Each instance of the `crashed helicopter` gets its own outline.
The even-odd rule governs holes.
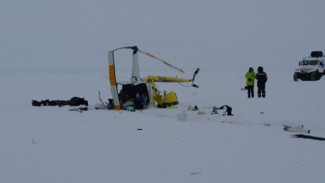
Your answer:
[[[160,108],[165,108],[179,103],[177,97],[176,93],[174,91],[166,92],[161,93],[156,86],[156,82],[180,83],[185,83],[190,82],[192,87],[198,88],[198,85],[194,84],[194,80],[200,69],[198,67],[193,75],[191,79],[175,77],[165,76],[147,76],[143,78],[140,77],[138,54],[139,53],[143,54],[163,63],[168,66],[179,71],[179,72],[184,73],[183,70],[173,65],[168,62],[140,49],[136,46],[128,46],[119,48],[118,48],[108,52],[108,71],[110,84],[110,88],[112,97],[106,105],[108,109],[122,110],[120,109],[128,110],[128,107],[132,106],[135,109],[144,109],[151,105],[152,106],[156,106]],[[126,82],[117,82],[116,77],[115,62],[114,53],[122,49],[128,49],[132,51],[132,72],[130,81]],[[120,91],[119,91],[118,87],[120,84],[122,87]]]

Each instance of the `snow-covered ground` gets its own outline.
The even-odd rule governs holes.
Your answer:
[[[246,68],[241,72],[207,72],[200,70],[196,82],[201,88],[185,88],[177,84],[158,84],[159,89],[176,91],[180,103],[177,109],[168,109],[150,108],[146,110],[133,112],[124,111],[92,110],[83,112],[69,111],[72,107],[33,107],[30,100],[56,99],[67,100],[74,96],[85,97],[89,102],[90,106],[98,103],[98,91],[102,92],[102,97],[106,99],[111,96],[109,92],[109,81],[106,73],[13,73],[1,74],[0,117],[0,142],[1,146],[0,157],[0,182],[25,182],[42,183],[85,182],[162,182],[257,182],[323,182],[325,178],[324,163],[325,142],[307,139],[292,138],[292,133],[283,130],[283,125],[301,125],[310,130],[312,135],[325,137],[324,79],[314,82],[293,82],[292,73],[265,70],[269,76],[267,87],[267,97],[248,99],[245,91],[240,90],[245,84],[244,78]],[[232,107],[234,116],[211,115],[211,106],[221,106],[226,104]],[[186,111],[189,105],[197,105],[206,115],[198,115],[198,111]],[[186,121],[178,121],[176,115],[183,112],[187,114]],[[130,73],[124,73],[126,79]]]
[[[233,183],[290,182],[301,183],[312,182],[323,183],[325,179],[324,141],[292,138],[293,133],[282,130],[284,125],[302,125],[311,131],[310,135],[325,137],[325,86],[325,77],[316,82],[293,82],[293,73],[300,60],[315,50],[325,51],[325,25],[324,0],[265,1],[253,0],[190,0],[186,1],[170,0],[159,1],[147,0],[77,0],[40,1],[36,0],[2,0],[0,4],[0,148],[0,183],[87,183],[91,182],[136,183]],[[157,74],[167,76],[191,77],[197,67],[202,68],[195,81],[201,88],[185,88],[177,84],[158,84],[159,90],[176,91],[180,103],[176,109],[166,109],[150,108],[146,110],[133,112],[123,111],[91,110],[83,112],[69,111],[72,107],[32,107],[31,100],[67,100],[74,96],[83,97],[89,101],[90,107],[99,102],[98,90],[104,100],[111,98],[107,69],[107,52],[116,48],[135,45],[185,70],[186,75],[181,75],[143,55],[139,56],[141,76]],[[263,66],[269,77],[266,98],[247,99],[246,91],[239,90],[245,85],[244,75],[251,66],[256,70],[258,66]],[[131,52],[121,50],[116,55],[116,73],[119,81],[130,80]],[[234,116],[211,115],[212,106],[219,107],[226,104],[232,107]],[[198,115],[197,111],[186,111],[189,105],[197,105],[205,115]],[[178,121],[176,115],[186,112],[186,121]]]

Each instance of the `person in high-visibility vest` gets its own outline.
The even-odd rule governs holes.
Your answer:
[[[256,75],[253,68],[251,67],[250,67],[248,72],[245,74],[246,82],[248,93],[248,98],[253,98],[254,96],[254,89],[255,79]]]

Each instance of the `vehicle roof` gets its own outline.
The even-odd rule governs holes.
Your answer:
[[[307,60],[306,61],[312,60],[316,60],[324,62],[325,58],[325,57],[305,57],[304,56],[303,61]]]

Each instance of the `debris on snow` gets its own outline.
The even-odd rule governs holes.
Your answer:
[[[286,131],[291,132],[306,133],[310,133],[310,130],[308,130],[304,129],[304,125],[290,126],[286,125],[285,124],[283,129]]]
[[[325,138],[321,137],[314,136],[301,134],[295,134],[297,135],[292,135],[293,138],[303,138],[315,140],[325,141]]]

